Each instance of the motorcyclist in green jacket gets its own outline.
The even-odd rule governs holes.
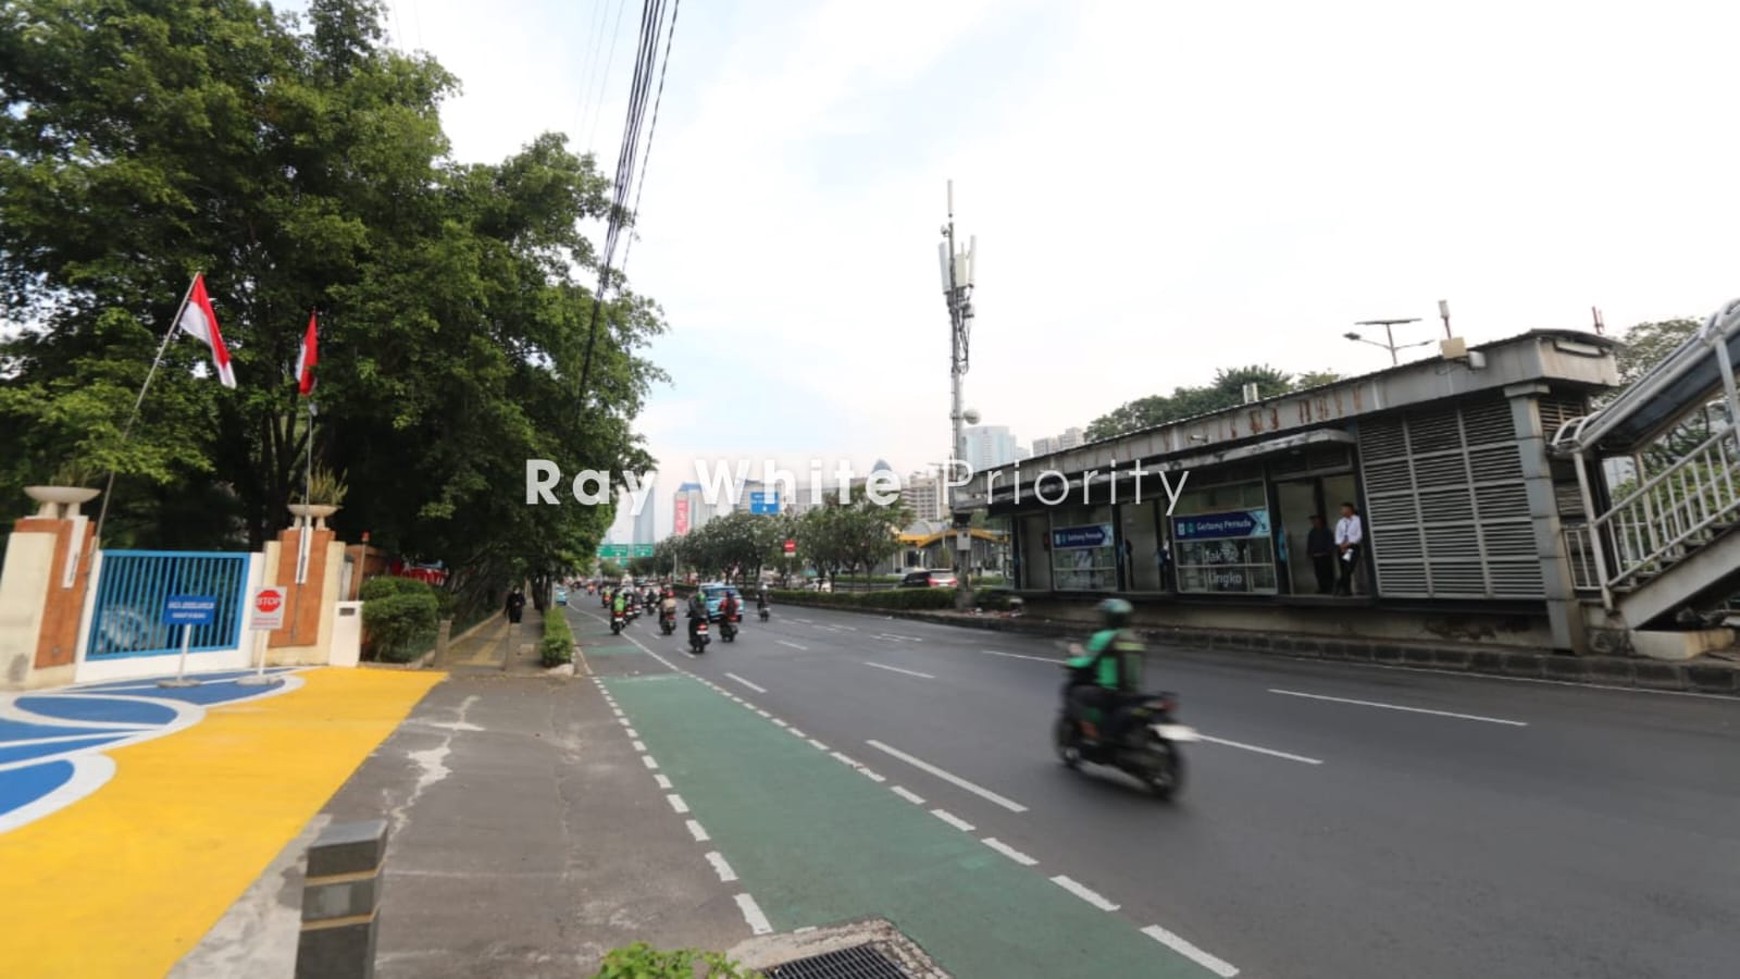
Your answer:
[[[1067,696],[1076,715],[1089,725],[1090,735],[1096,725],[1104,725],[1105,740],[1112,741],[1122,737],[1127,726],[1125,704],[1141,694],[1144,645],[1127,627],[1133,612],[1130,602],[1110,597],[1099,605],[1103,628],[1092,636],[1085,646],[1071,645],[1073,656],[1066,664],[1073,674]]]

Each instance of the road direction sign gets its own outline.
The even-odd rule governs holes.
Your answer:
[[[196,626],[208,625],[215,621],[217,600],[214,596],[172,595],[165,600],[162,622],[169,625]]]
[[[275,586],[267,586],[258,589],[254,592],[252,603],[251,629],[255,631],[274,631],[283,628],[285,609],[285,593],[282,588]]]
[[[755,491],[750,493],[750,513],[760,515],[777,515],[780,511],[780,501],[778,492],[765,492]]]

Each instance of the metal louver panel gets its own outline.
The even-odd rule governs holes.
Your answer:
[[[1511,403],[1496,397],[1397,417],[1362,421],[1359,430],[1360,467],[1364,484],[1372,564],[1380,596],[1448,598],[1542,598],[1545,592]],[[1542,407],[1543,419],[1582,408],[1579,402],[1564,399]]]

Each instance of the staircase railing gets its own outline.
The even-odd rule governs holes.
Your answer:
[[[1566,530],[1569,548],[1600,546],[1605,581],[1599,584],[1607,589],[1636,584],[1639,577],[1660,573],[1707,540],[1722,526],[1740,521],[1740,441],[1731,425],[1723,425],[1704,442],[1666,469],[1642,483],[1589,524]]]

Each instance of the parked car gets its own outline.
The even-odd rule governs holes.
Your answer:
[[[907,573],[897,587],[906,588],[942,587],[951,588],[958,587],[959,583],[958,579],[952,571],[916,570]]]
[[[564,606],[568,604],[568,592],[566,588],[555,588],[554,597],[555,604],[559,606]]]

